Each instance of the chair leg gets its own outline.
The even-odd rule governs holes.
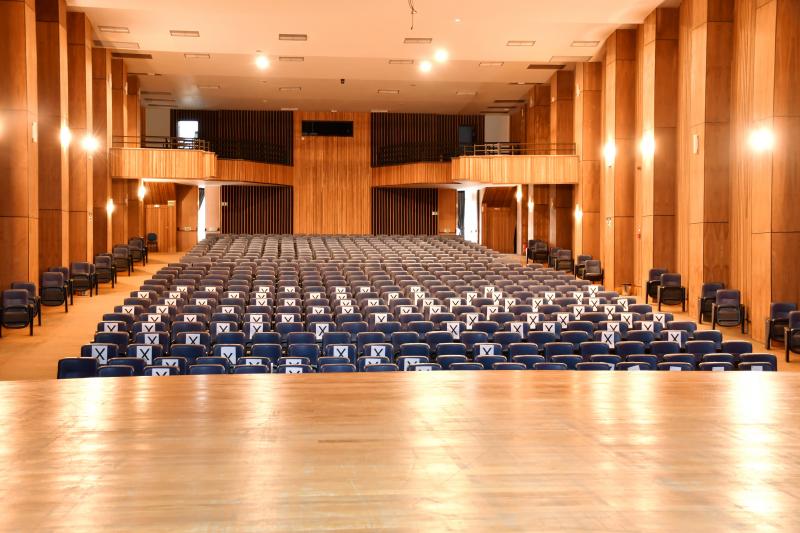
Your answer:
[[[29,311],[29,335],[33,337],[34,331],[34,319],[32,311]]]

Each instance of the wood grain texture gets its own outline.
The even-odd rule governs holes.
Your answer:
[[[176,184],[176,214],[177,240],[176,238],[177,251],[182,252],[187,251],[197,243],[197,233],[199,198],[198,186],[190,185]]]
[[[176,207],[174,203],[169,205],[145,205],[145,223],[146,233],[156,233],[158,238],[158,243],[159,251],[164,252],[173,253],[177,251],[177,230]]]
[[[437,229],[438,235],[455,235],[457,227],[457,202],[458,190],[449,188],[438,188],[438,206]]]
[[[516,207],[494,207],[482,205],[482,223],[483,231],[481,244],[489,248],[502,253],[514,253],[514,246],[516,222]]]
[[[68,109],[67,92],[68,87],[67,72],[66,5],[64,0],[42,0],[36,4],[36,34],[38,113],[38,179],[39,217],[42,222],[39,226],[39,265],[43,269],[58,265],[66,265],[69,261],[69,184],[68,149],[61,145],[60,134],[62,128],[67,126]]]
[[[366,113],[301,113],[295,113],[294,142],[294,232],[300,233],[368,234],[370,230],[370,189],[371,183],[370,160],[370,115]],[[301,120],[352,120],[354,124],[354,137],[301,137]]]
[[[800,453],[800,431],[794,422],[800,414],[800,377],[794,374],[706,373],[473,372],[396,373],[189,377],[21,382],[1,384],[5,420],[19,420],[0,435],[0,442],[26,476],[8,474],[7,483],[18,503],[0,517],[0,527],[7,530],[58,529],[101,531],[117,528],[121,514],[131,530],[146,530],[168,522],[172,531],[194,531],[209,527],[282,531],[298,527],[317,531],[326,529],[441,530],[470,525],[480,530],[591,530],[635,528],[650,531],[757,529],[767,523],[786,530],[800,529],[800,520],[792,511],[799,503],[787,480],[799,474],[790,458]],[[768,441],[782,453],[761,454],[756,462],[741,460]],[[104,490],[76,489],[75,477],[91,476]],[[641,493],[643,479],[669,479],[653,494]],[[158,460],[141,460],[143,432],[149,446],[158,451]],[[35,480],[47,480],[47,499],[29,487],[39,485]],[[477,493],[495,495],[479,505],[471,501]],[[221,450],[247,450],[249,459]],[[174,442],[193,442],[189,452]],[[111,469],[107,462],[118,457],[119,467]],[[538,502],[534,518],[531,514],[530,500]],[[93,446],[85,446],[87,435],[93,435]]]
[[[70,214],[69,237],[69,261],[92,261],[94,248],[92,220],[93,216],[93,157],[81,147],[81,140],[87,135],[93,135],[92,72],[92,28],[89,20],[84,13],[68,12],[67,17],[68,57],[68,105],[69,125],[73,138],[77,141],[70,144],[69,153],[69,210]]]
[[[236,160],[216,159],[216,175],[210,179],[215,181],[275,185],[293,185],[293,167],[284,165],[266,163],[242,160]]]
[[[205,228],[207,232],[217,232],[221,231],[222,223],[221,186],[215,185],[207,184],[205,188],[205,214],[206,226]]]
[[[105,213],[105,206],[108,199],[112,196],[111,185],[111,175],[109,171],[109,149],[112,144],[111,50],[104,48],[92,48],[92,96],[94,133],[99,139],[101,148],[93,155],[93,242],[94,254],[110,252],[113,245],[111,223],[111,218]]]
[[[447,184],[452,183],[451,170],[451,162],[421,162],[407,164],[375,167],[371,168],[371,183],[373,187],[422,185]]]
[[[507,185],[518,184],[574,184],[578,182],[578,156],[558,156],[516,155],[514,156],[464,156],[453,159],[452,166],[452,180],[458,182],[471,182],[489,184]]]
[[[136,147],[140,146],[138,139],[141,135],[141,118],[140,95],[140,85],[138,76],[127,76],[127,89],[125,105],[126,105],[126,135],[134,144],[130,145]]]
[[[603,66],[602,62],[577,63],[575,75],[576,92],[574,113],[576,152],[580,160],[579,179],[575,194],[575,203],[579,205],[583,214],[582,218],[574,224],[573,250],[575,255],[586,254],[599,258],[601,248],[600,244],[601,228],[598,224],[600,217],[600,186],[602,167],[601,157],[602,139],[602,110]]]
[[[138,148],[110,148],[109,153],[109,159],[110,173],[113,178],[148,179],[204,180],[214,178],[217,172],[217,161],[214,153],[195,150],[173,150]]]
[[[371,233],[385,235],[434,235],[438,233],[438,222],[435,213],[438,208],[438,188],[390,188],[372,187],[372,196]]]
[[[551,123],[550,114],[551,109],[550,102],[550,84],[535,84],[528,95],[528,107],[526,133],[527,142],[535,144],[545,144],[550,143],[550,127]]]
[[[128,135],[128,117],[127,84],[128,79],[127,70],[127,66],[122,58],[112,58],[111,66],[112,74],[112,131],[114,137],[122,137]]]
[[[566,143],[571,144],[575,142],[574,123],[575,74],[572,70],[563,70],[555,72],[550,80],[551,88],[550,119],[550,142],[555,144]]]

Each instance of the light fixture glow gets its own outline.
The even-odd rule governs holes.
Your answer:
[[[462,19],[460,17],[456,17],[454,20],[455,23],[461,23]]]
[[[420,62],[419,67],[420,71],[426,73],[431,71],[432,69],[432,64],[429,60],[424,60]]]
[[[146,196],[147,190],[144,184],[143,183],[139,185],[137,192],[138,197],[140,201],[144,200],[145,196]]]
[[[613,141],[609,140],[603,148],[603,153],[605,161],[607,166],[611,167],[614,163],[617,152],[617,149]]]
[[[516,193],[515,192],[515,197],[517,202],[521,202],[523,196],[522,191],[522,189],[518,187]]]
[[[265,55],[261,54],[256,57],[255,62],[256,65],[258,69],[262,70],[266,70],[270,65],[269,59],[265,56]]]
[[[106,211],[108,215],[111,215],[114,211],[115,210],[115,206],[114,202],[112,198],[108,198],[106,205]]]
[[[527,208],[528,206],[528,211],[531,212],[534,210],[534,203],[532,199],[529,199],[528,201]]]
[[[574,212],[574,217],[577,223],[582,221],[583,213],[582,209],[579,204],[576,204]]]
[[[447,61],[449,57],[449,52],[445,49],[437,49],[434,55],[434,58],[436,62],[443,63]]]
[[[81,142],[81,146],[86,152],[93,153],[99,148],[99,143],[98,139],[91,135],[88,134],[82,138]]]
[[[62,126],[60,130],[60,141],[63,148],[67,148],[70,144],[72,140],[72,134],[70,130],[67,126]]]
[[[759,152],[771,151],[774,147],[775,143],[774,135],[771,129],[766,127],[763,127],[751,132],[749,136],[749,142],[750,146],[754,151]]]
[[[640,143],[640,148],[643,156],[647,159],[652,159],[654,155],[655,151],[655,141],[654,136],[652,132],[648,132],[644,134]]]

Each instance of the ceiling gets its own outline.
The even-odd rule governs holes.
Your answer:
[[[638,23],[664,0],[495,0],[486,3],[473,0],[413,0],[416,13],[412,31],[409,0],[224,0],[66,0],[70,10],[86,12],[95,29],[95,38],[120,51],[152,54],[152,59],[126,59],[129,71],[139,75],[146,104],[190,108],[330,110],[457,113],[504,112],[495,101],[523,99],[531,83],[547,82],[554,69],[528,70],[529,63],[569,64],[595,55],[606,37],[617,27]],[[435,63],[431,72],[422,73],[417,66],[441,47],[451,55],[447,63]],[[262,72],[254,64],[258,50],[270,59],[270,67]],[[279,33],[307,34],[306,41],[279,40]],[[200,37],[174,37],[169,30],[198,31]],[[432,39],[431,44],[403,44],[407,37]],[[508,40],[535,41],[534,46],[507,46]],[[127,28],[128,33],[105,32],[103,26]],[[414,60],[414,64],[389,64],[390,59]],[[573,41],[595,41],[592,46],[573,46]],[[502,66],[479,66],[479,62],[502,62]],[[208,54],[207,58],[185,58],[186,54]],[[304,58],[300,61],[281,61],[279,57]],[[380,89],[400,92],[393,94],[378,93]]]

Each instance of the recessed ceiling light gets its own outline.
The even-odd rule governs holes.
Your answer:
[[[530,47],[534,46],[536,41],[532,40],[511,40],[507,41],[506,46],[518,46],[526,47],[524,46]]]
[[[137,50],[141,48],[138,42],[112,41],[105,41],[95,40],[93,44],[97,47],[125,50]]]
[[[184,55],[185,59],[210,59],[210,54],[196,53],[185,53]]]
[[[480,62],[479,65],[481,67],[502,67],[504,64],[504,62],[496,61],[490,61],[486,62]]]
[[[279,33],[279,40],[290,41],[307,41],[308,37],[307,34]]]
[[[559,63],[580,62],[584,62],[592,60],[592,56],[553,56],[549,59],[551,63]]]
[[[391,59],[387,62],[393,65],[410,65],[414,64],[414,60],[412,59]]]
[[[296,111],[299,109],[296,107],[284,107],[280,109],[283,111]]]
[[[268,68],[270,64],[269,59],[265,56],[261,54],[260,54],[256,56],[255,63],[258,69],[263,70],[264,70]]]
[[[170,35],[174,37],[200,37],[199,31],[193,30],[170,30]]]
[[[220,85],[197,85],[198,89],[205,90],[216,90],[220,89]]]
[[[434,58],[436,62],[442,63],[447,61],[449,57],[449,52],[445,49],[439,49],[435,51]]]
[[[379,89],[376,91],[380,94],[395,95],[399,94],[400,91],[396,89]]]
[[[278,61],[287,62],[302,62],[304,61],[304,57],[300,56],[280,56]]]
[[[416,38],[408,37],[404,39],[404,44],[431,44],[432,42],[432,38]]]
[[[527,66],[527,69],[532,70],[560,70],[566,67],[564,64],[546,63],[532,63]]]
[[[576,40],[571,43],[572,48],[573,47],[594,47],[599,46],[600,42],[599,41],[587,40]]]
[[[476,91],[466,90],[460,90],[456,92],[457,97],[458,96],[474,96],[477,94]]]
[[[279,91],[284,92],[299,92],[303,89],[302,88],[298,86],[288,86],[286,87],[281,87],[280,86]]]
[[[509,85],[533,85],[536,83],[534,82],[519,81],[517,82],[509,82]]]
[[[455,17],[457,18],[454,18],[454,22],[457,23],[461,23],[462,21],[463,20],[459,17]]]
[[[152,59],[152,55],[148,53],[124,52],[112,52],[112,58],[131,59]]]
[[[129,33],[129,27],[113,26],[98,26],[98,31],[104,33]]]
[[[428,60],[424,60],[420,62],[419,67],[420,71],[424,72],[426,73],[431,71],[432,69],[432,63]]]

